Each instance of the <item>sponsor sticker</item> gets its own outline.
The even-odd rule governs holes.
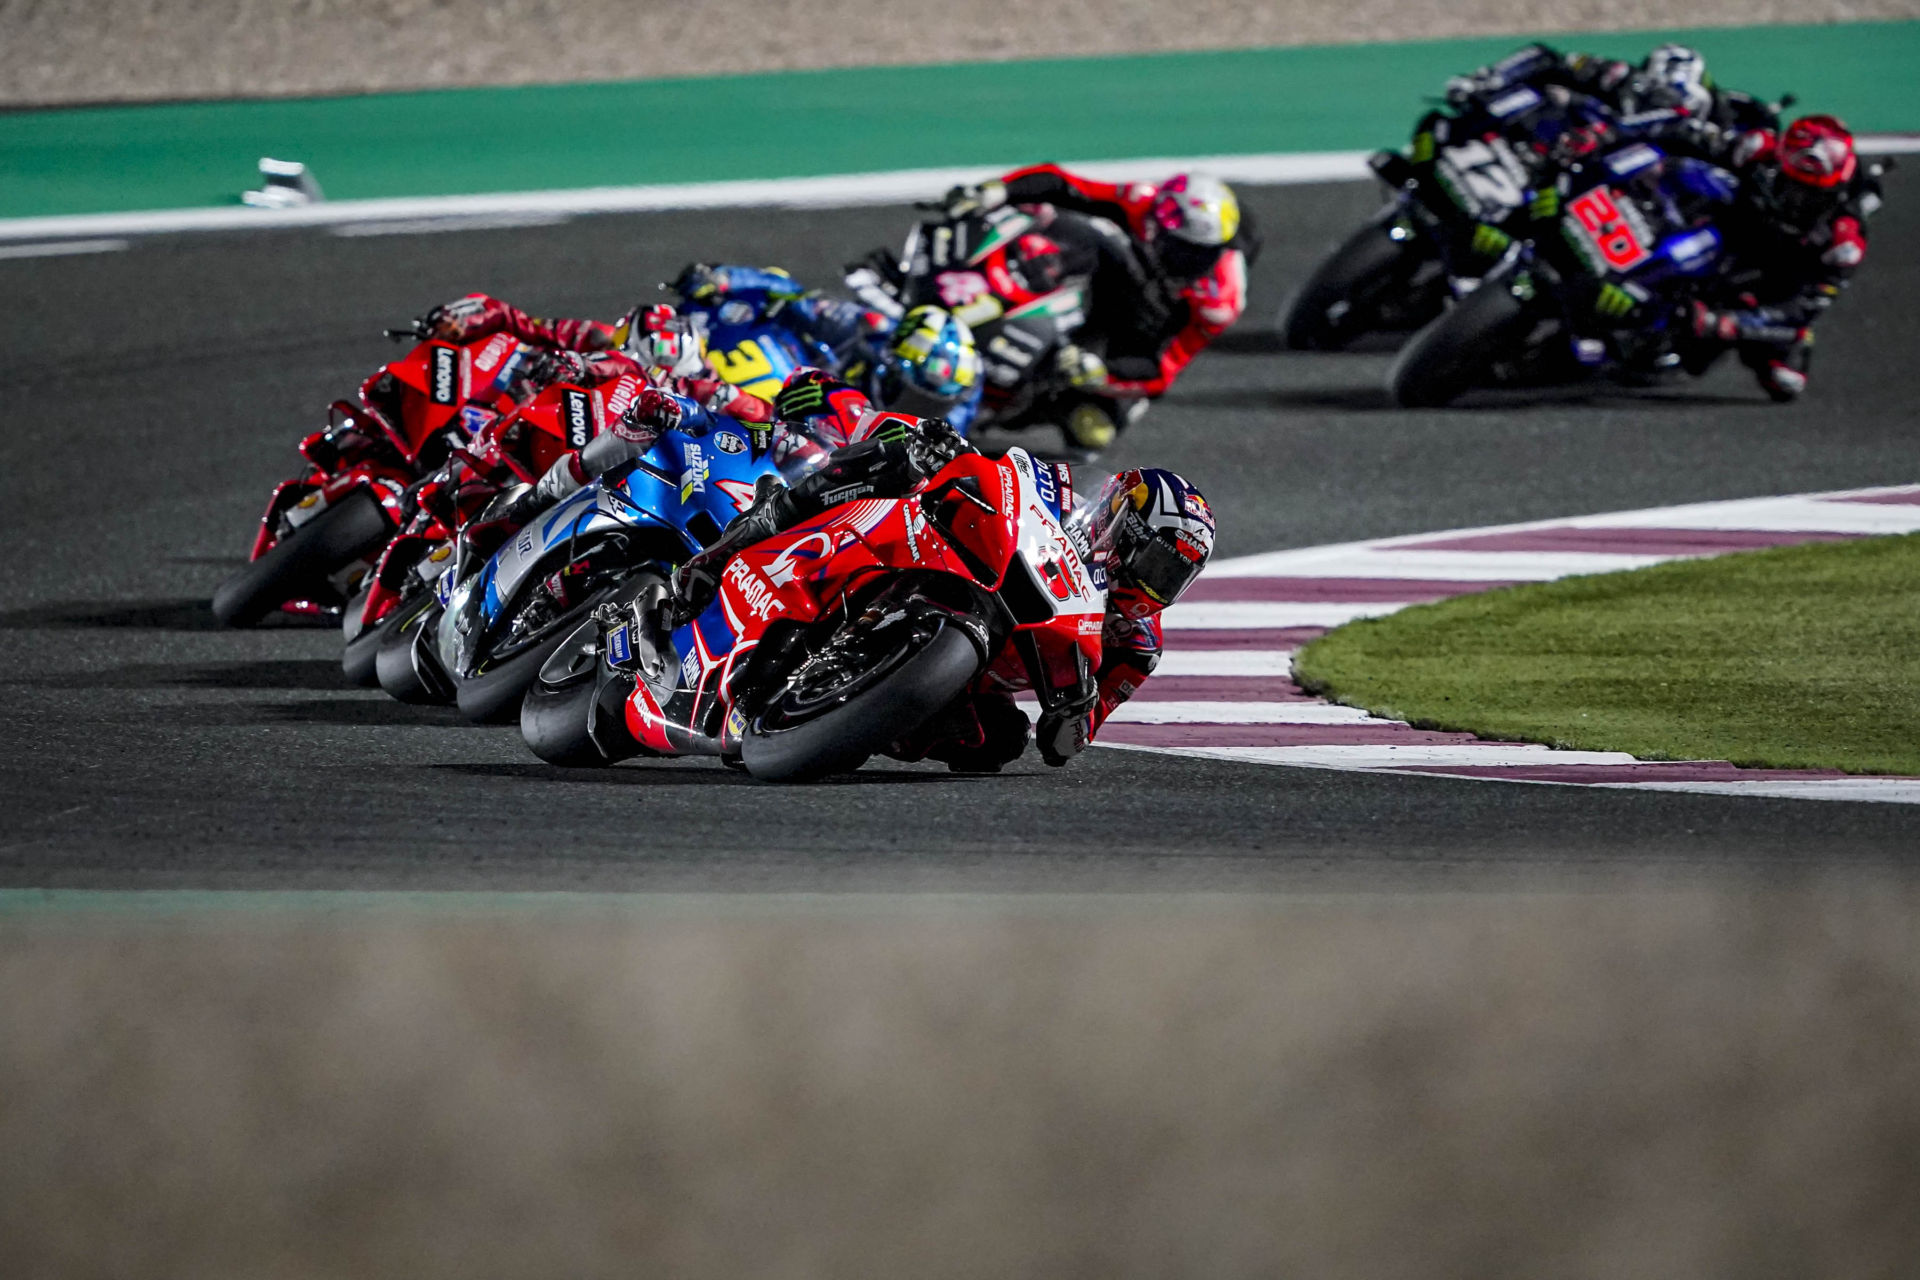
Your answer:
[[[786,605],[777,598],[771,585],[744,560],[735,558],[728,566],[724,577],[731,582],[739,593],[742,602],[760,621],[766,621],[774,611],[786,612]]]
[[[632,657],[632,650],[630,634],[630,624],[623,623],[614,629],[607,638],[607,648],[608,660],[611,665],[621,665],[629,662]]]
[[[694,493],[704,493],[710,472],[710,465],[702,449],[696,444],[690,443],[685,446],[683,455],[685,466],[680,479],[680,498],[683,503],[690,501]]]
[[[568,443],[571,448],[578,449],[583,447],[591,440],[593,423],[590,403],[586,393],[570,389],[563,392],[563,414]]]
[[[441,405],[451,405],[457,402],[458,378],[458,349],[448,346],[437,346],[432,349],[430,376],[430,397],[433,403]]]
[[[730,431],[722,431],[715,432],[714,444],[722,452],[728,454],[738,454],[744,452],[748,449],[747,442],[738,435]]]
[[[746,301],[735,299],[724,303],[718,308],[717,317],[722,324],[732,325],[745,324],[754,318],[754,307]]]

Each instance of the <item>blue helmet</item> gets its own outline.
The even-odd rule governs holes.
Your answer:
[[[981,383],[982,363],[969,327],[940,306],[921,306],[906,312],[892,335],[881,374],[878,398],[887,409],[923,417],[939,417],[972,395]]]

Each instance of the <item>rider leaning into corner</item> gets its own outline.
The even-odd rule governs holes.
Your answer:
[[[1866,222],[1883,201],[1877,170],[1860,164],[1852,134],[1835,117],[1820,115],[1798,119],[1754,150],[1741,171],[1740,196],[1724,224],[1729,254],[1737,264],[1720,307],[1696,302],[1692,315],[1693,343],[1681,353],[1690,372],[1702,372],[1728,350],[1735,350],[1769,396],[1779,403],[1796,399],[1807,387],[1813,343],[1812,323],[1829,308],[1866,256]]]
[[[1676,44],[1660,45],[1638,67],[1536,44],[1448,85],[1451,102],[1517,85],[1583,94],[1605,105],[1614,118],[1570,138],[1576,151],[1630,136],[1653,140],[1685,161],[1696,159],[1729,169],[1739,180],[1738,192],[1724,219],[1728,255],[1736,264],[1724,297],[1692,306],[1690,339],[1682,342],[1682,365],[1697,375],[1734,349],[1767,395],[1778,403],[1796,399],[1808,386],[1813,322],[1829,308],[1866,256],[1866,222],[1883,200],[1877,173],[1860,165],[1853,136],[1839,120],[1827,115],[1805,116],[1782,129],[1772,105],[1716,85],[1698,51]]]
[[[1063,707],[1044,714],[1034,735],[1046,764],[1060,766],[1090,743],[1104,721],[1139,688],[1156,666],[1163,646],[1158,616],[1200,575],[1215,545],[1213,516],[1199,490],[1171,471],[1147,468],[1110,477],[1095,500],[1076,504],[1066,523],[1088,564],[1104,572],[1108,600],[1102,660],[1092,685]],[[947,422],[874,409],[857,388],[816,382],[855,423],[852,442],[831,452],[820,466],[789,487],[764,477],[752,504],[725,529],[718,540],[676,570],[667,598],[651,610],[644,601],[634,606],[636,633],[653,637],[653,649],[663,650],[659,636],[701,613],[715,598],[724,566],[740,550],[846,502],[907,496],[971,446]],[[1024,753],[1031,724],[1012,699],[1015,689],[992,686],[984,676],[966,697],[892,750],[897,759],[938,759],[957,772],[995,772]],[[1062,493],[1073,493],[1067,464],[1056,464]]]
[[[1098,182],[1046,164],[1020,169],[985,184],[953,188],[944,201],[949,218],[1008,204],[1040,207],[1042,231],[1071,255],[1092,255],[1094,278],[1084,346],[1068,347],[1061,352],[1062,370],[1076,391],[1062,424],[1071,442],[1086,454],[1106,449],[1146,401],[1162,396],[1193,358],[1238,319],[1246,306],[1247,268],[1259,251],[1260,238],[1229,187],[1202,174],[1178,174],[1160,184]],[[1130,252],[1116,253],[1109,226],[1125,230]]]
[[[713,306],[723,323],[763,322],[780,325],[804,341],[831,351],[835,370],[876,405],[913,416],[944,418],[964,434],[977,416],[983,390],[980,362],[969,327],[940,307],[919,307],[896,320],[856,303],[803,287],[783,270],[734,265],[697,263],[689,264],[670,287],[686,301]]]

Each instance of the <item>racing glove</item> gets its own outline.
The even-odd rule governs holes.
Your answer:
[[[666,621],[675,627],[702,613],[717,595],[722,572],[735,554],[795,523],[797,515],[789,490],[776,476],[760,476],[752,503],[711,544],[682,564],[673,574],[670,594],[665,606]]]
[[[1109,381],[1109,371],[1104,361],[1099,355],[1073,344],[1068,344],[1060,348],[1056,356],[1056,368],[1071,386],[1084,389],[1103,386]]]
[[[472,294],[432,308],[416,321],[416,327],[425,337],[456,342],[497,329],[506,312],[506,305],[484,294]]]
[[[976,185],[959,185],[950,189],[942,203],[945,215],[949,218],[958,218],[977,212],[991,211],[1007,203],[1007,192],[1005,184],[997,179]]]
[[[725,272],[711,264],[696,262],[687,265],[669,287],[683,298],[690,301],[710,299],[725,290]]]
[[[678,427],[683,419],[684,411],[676,398],[656,388],[648,387],[638,393],[629,407],[613,424],[613,430],[625,438],[650,444],[663,432]]]
[[[569,351],[540,351],[528,361],[520,378],[522,385],[530,389],[541,389],[561,382],[580,383],[588,380],[591,368],[590,362],[580,353]]]

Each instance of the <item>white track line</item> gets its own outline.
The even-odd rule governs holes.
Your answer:
[[[1164,615],[1166,625],[1175,628],[1202,629],[1240,629],[1338,626],[1357,619],[1384,616],[1408,607],[1403,603],[1340,604],[1334,603],[1197,602],[1172,606]]]
[[[260,209],[244,206],[72,215],[0,220],[0,241],[60,236],[286,228],[532,214],[556,215],[753,207],[854,207],[935,198],[953,185],[978,181],[1018,166],[1023,160],[1005,165],[923,169],[813,177],[625,186],[390,199],[329,201],[291,209]],[[1347,151],[1071,162],[1068,168],[1108,181],[1160,177],[1183,170],[1199,170],[1241,183],[1288,184],[1351,180],[1367,177],[1366,151]]]
[[[1290,650],[1190,650],[1174,649],[1164,653],[1155,672],[1160,675],[1240,676],[1247,677],[1291,676],[1294,652]]]
[[[359,223],[421,223],[390,234],[473,229],[472,218],[545,213],[557,221],[578,214],[756,207],[852,207],[927,199],[957,184],[977,181],[1028,162],[1024,158],[1002,165],[935,168],[827,176],[640,185],[370,200],[330,201],[294,209],[264,209],[236,206],[0,219],[0,241],[88,235],[119,235],[329,226]],[[1233,183],[1282,185],[1364,180],[1369,176],[1366,150],[1169,157],[1067,162],[1068,168],[1102,180],[1122,181],[1194,170],[1207,172]],[[1920,151],[1920,135],[1900,134],[1860,137],[1860,150],[1872,155]]]
[[[17,259],[109,253],[127,250],[130,242],[123,238],[105,239],[71,240],[48,243],[36,243],[9,245],[0,243],[0,259]]]

